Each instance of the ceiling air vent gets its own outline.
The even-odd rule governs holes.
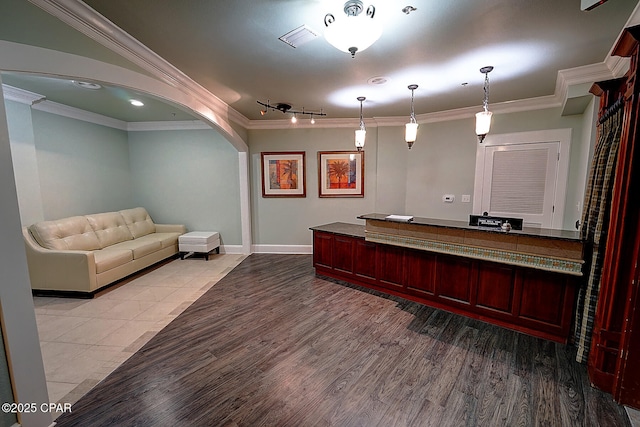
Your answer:
[[[318,37],[319,35],[318,33],[307,26],[303,25],[295,29],[280,37],[278,39],[294,48],[296,48]]]

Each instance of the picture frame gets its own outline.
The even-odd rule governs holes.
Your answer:
[[[327,151],[325,152],[318,152],[318,175],[319,197],[323,198],[338,197],[364,197],[364,151]]]
[[[295,152],[261,152],[262,190],[262,195],[264,198],[275,197],[298,197],[302,198],[306,197],[306,176],[305,151],[297,151]]]

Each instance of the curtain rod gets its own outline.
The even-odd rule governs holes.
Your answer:
[[[606,120],[619,110],[621,108],[624,106],[624,97],[620,96],[614,103],[605,110],[603,114],[598,121],[599,124],[603,123]]]

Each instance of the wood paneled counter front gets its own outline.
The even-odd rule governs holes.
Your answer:
[[[579,283],[583,261],[583,245],[576,232],[539,229],[505,232],[472,227],[461,221],[448,221],[417,218],[408,223],[386,221],[383,214],[369,214],[358,217],[366,220],[366,226],[343,223],[334,223],[310,228],[313,232],[313,261],[316,273],[349,282],[539,337],[565,343],[569,337],[577,287]]]

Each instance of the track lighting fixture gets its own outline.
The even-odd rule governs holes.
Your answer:
[[[478,137],[478,142],[482,143],[490,130],[492,114],[488,109],[489,82],[488,73],[492,71],[494,67],[492,66],[486,66],[482,68],[479,71],[485,75],[484,88],[483,111],[476,113],[476,133]]]
[[[405,124],[405,140],[408,145],[409,150],[412,146],[416,139],[417,135],[418,124],[415,117],[414,108],[414,90],[418,88],[418,85],[412,84],[407,87],[411,90],[411,110],[409,123]]]
[[[357,150],[360,151],[362,150],[365,144],[365,140],[366,134],[365,126],[363,118],[363,101],[367,98],[361,96],[356,99],[360,102],[360,128],[355,131],[355,145]]]
[[[311,115],[311,124],[315,124],[315,120],[314,116],[326,116],[322,109],[319,111],[305,111],[304,108],[300,111],[296,110],[292,110],[292,105],[285,103],[281,103],[271,104],[269,100],[266,104],[260,101],[256,102],[261,105],[265,108],[259,111],[262,116],[266,115],[269,110],[279,111],[284,114],[289,113],[293,114],[291,120],[292,124],[297,122],[297,115]]]

